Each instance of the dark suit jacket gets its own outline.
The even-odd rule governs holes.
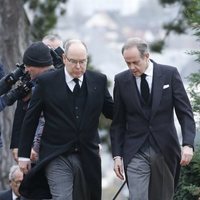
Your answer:
[[[10,189],[8,190],[7,190],[0,192],[0,200],[13,200],[12,194],[12,190]],[[21,200],[32,200],[30,199],[25,199],[25,198],[21,196],[20,199]]]
[[[114,116],[111,128],[111,134],[112,150],[113,156],[123,156],[125,166],[126,168],[131,159],[145,141],[147,137],[151,134],[155,140],[169,167],[175,179],[175,185],[177,182],[180,166],[179,164],[181,156],[181,151],[174,123],[174,108],[181,127],[183,139],[183,144],[193,145],[195,134],[195,123],[193,117],[191,106],[179,74],[176,68],[158,64],[152,61],[154,66],[153,74],[152,97],[152,107],[150,120],[145,115],[142,109],[139,97],[139,94],[135,78],[129,70],[123,72],[115,76],[114,99]]]
[[[45,198],[50,197],[48,185],[44,176],[44,166],[49,163],[49,161],[61,154],[70,150],[75,143],[79,145],[81,160],[85,170],[85,174],[90,189],[92,200],[101,200],[101,171],[98,142],[99,137],[97,128],[101,111],[107,118],[112,118],[113,112],[113,101],[107,89],[107,79],[105,75],[96,72],[86,71],[84,77],[86,81],[87,89],[87,95],[86,104],[82,116],[82,120],[79,128],[77,128],[74,114],[73,113],[73,105],[68,105],[66,102],[68,101],[67,92],[67,85],[65,81],[64,70],[62,69],[45,74],[38,78],[38,84],[31,99],[30,105],[25,117],[22,129],[22,135],[19,147],[19,157],[29,157],[34,136],[40,114],[42,110],[45,118],[45,124],[41,140],[40,155],[40,161],[30,172],[24,179],[19,190],[26,198],[41,197]]]
[[[13,200],[12,195],[12,190],[11,189],[4,191],[0,192],[0,200]]]

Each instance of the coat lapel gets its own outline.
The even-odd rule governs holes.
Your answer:
[[[146,117],[141,106],[140,98],[139,95],[140,95],[137,87],[135,75],[134,77],[128,69],[127,74],[127,78],[125,78],[125,87],[123,87],[128,89],[125,91],[128,91],[130,95],[131,101],[131,102],[135,102],[132,104],[137,108],[138,112],[143,113],[145,117]]]
[[[89,112],[90,106],[91,104],[92,106],[93,100],[93,94],[96,90],[97,88],[95,80],[91,78],[87,72],[87,70],[84,76],[86,82],[87,92],[86,102],[85,107],[83,113],[82,119],[80,125],[80,129],[86,124],[85,121],[85,120],[87,117]]]
[[[68,115],[70,120],[69,121],[72,127],[76,128],[76,124],[74,123],[75,121],[75,117],[73,111],[73,106],[71,104],[67,103],[68,101],[68,99],[67,90],[69,90],[68,86],[66,82],[65,77],[64,69],[62,69],[58,74],[57,80],[55,81],[59,82],[59,87],[58,85],[59,91],[62,94],[66,94],[64,97],[64,102],[66,102],[63,106],[63,109],[67,111]]]
[[[163,76],[161,72],[161,68],[159,67],[157,63],[153,62],[154,66],[153,75],[153,81],[152,90],[153,94],[152,101],[152,106],[151,119],[153,118],[159,106],[162,95],[164,81]]]

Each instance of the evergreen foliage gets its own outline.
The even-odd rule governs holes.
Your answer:
[[[66,10],[65,9],[63,6],[64,4],[67,0],[45,0],[41,1],[35,0],[24,0],[24,3],[27,3],[29,8],[33,13],[33,22],[30,22],[31,29],[31,33],[35,40],[40,40],[52,30],[55,26],[57,22],[57,18],[60,16],[64,15]]]
[[[192,29],[196,31],[195,35],[199,36],[200,34],[199,25],[200,27],[200,0],[159,0],[161,4],[163,6],[177,4],[179,5],[179,9],[175,19],[163,25],[164,31],[165,29],[165,34],[164,38],[158,40],[153,42],[151,46],[152,51],[159,52],[163,51],[162,50],[165,46],[165,41],[167,37],[168,37],[170,33],[183,34],[187,34],[188,30]]]
[[[196,140],[197,146],[195,149],[194,157],[189,165],[181,168],[181,174],[177,191],[175,195],[174,200],[200,200],[200,142],[198,136]],[[194,33],[197,37],[197,42],[200,42],[200,0],[187,0],[183,1],[177,0],[173,0],[173,2],[177,2],[181,3],[184,8],[182,11],[182,16],[187,23],[188,28],[194,29]],[[197,129],[197,136],[200,131],[200,75],[200,70],[196,73],[192,73],[188,78],[189,82],[189,86],[188,90],[190,94],[190,98],[193,109],[195,116],[196,123]],[[200,51],[193,51],[189,53],[196,56],[196,61],[200,63]],[[163,2],[169,2],[166,0],[160,0]]]
[[[175,195],[174,200],[198,200],[200,196],[200,147],[198,146],[194,155],[193,159],[189,165],[183,168],[182,168],[179,182],[178,189]]]

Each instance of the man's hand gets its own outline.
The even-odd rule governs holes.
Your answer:
[[[181,166],[185,166],[189,164],[192,159],[193,155],[193,148],[186,145],[186,146],[183,147],[182,150],[181,163],[180,161]]]
[[[19,167],[23,174],[27,174],[28,172],[31,168],[31,161],[30,160],[24,161],[19,160],[18,163]]]
[[[14,148],[13,150],[12,148],[12,152],[14,160],[18,163],[18,148]]]
[[[38,158],[38,154],[32,147],[30,158],[32,162],[36,162],[37,161],[39,157]]]
[[[124,176],[123,173],[124,175],[123,168],[123,162],[121,157],[117,156],[118,157],[114,158],[114,170],[116,174],[116,176],[122,180],[124,180]]]

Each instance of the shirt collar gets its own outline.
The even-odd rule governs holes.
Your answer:
[[[145,71],[145,73],[147,76],[151,76],[152,78],[153,74],[153,64],[150,60],[147,68]]]
[[[12,199],[15,200],[19,197],[17,196],[16,195],[12,190]]]
[[[65,79],[67,84],[71,82],[72,80],[73,82],[74,77],[71,76],[66,69],[66,67],[64,67]],[[79,79],[78,77],[79,81],[83,82],[83,74]]]

